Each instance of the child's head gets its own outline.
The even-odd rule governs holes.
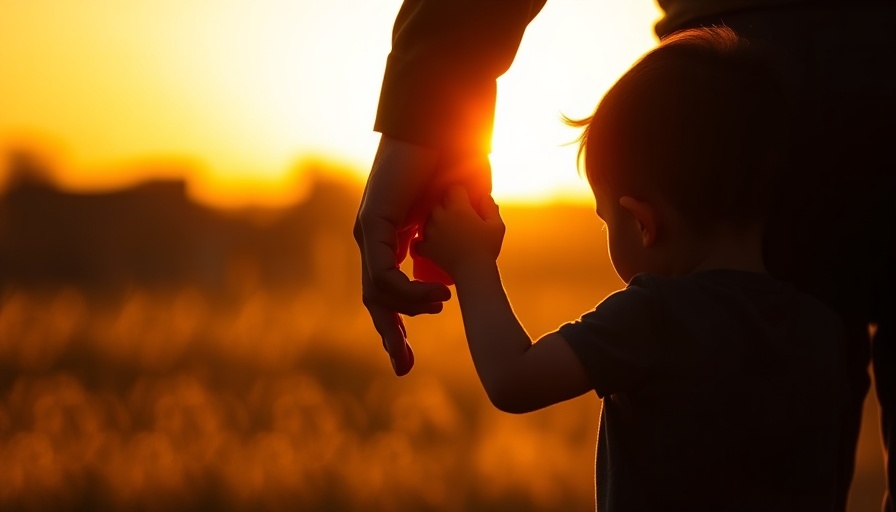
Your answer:
[[[674,213],[679,223],[693,236],[708,237],[718,233],[758,229],[764,223],[776,179],[786,161],[788,107],[782,90],[760,49],[737,36],[732,30],[720,27],[686,30],[667,36],[658,47],[641,58],[606,94],[591,117],[571,124],[585,128],[581,139],[580,156],[601,213],[601,202],[635,201],[630,205],[660,206]]]
[[[785,164],[789,113],[785,96],[760,49],[723,27],[681,31],[665,38],[656,49],[646,54],[610,89],[590,118],[569,123],[584,127],[580,151],[588,179],[597,201],[597,212],[606,221],[610,255],[617,272],[626,281],[639,272],[676,275],[707,264],[699,259],[724,247],[728,254],[758,254],[761,249],[760,236],[776,184]],[[753,268],[734,258],[714,264]]]

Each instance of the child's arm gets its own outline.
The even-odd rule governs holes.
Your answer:
[[[480,207],[481,215],[474,211],[465,192],[458,188],[450,192],[444,205],[435,209],[427,223],[419,250],[448,272],[455,282],[469,348],[479,378],[492,403],[503,411],[517,413],[528,412],[578,396],[592,389],[581,363],[564,339],[556,332],[545,335],[534,344],[516,317],[502,285],[496,262],[504,232],[504,226],[495,204],[487,196]]]

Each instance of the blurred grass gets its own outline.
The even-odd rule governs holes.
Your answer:
[[[0,511],[188,511],[373,510],[382,511],[516,511],[593,510],[595,440],[600,401],[591,395],[522,417],[493,410],[479,386],[464,343],[456,301],[451,301],[441,315],[406,319],[418,366],[407,377],[395,378],[360,299],[357,249],[349,234],[360,190],[352,188],[345,201],[328,205],[326,226],[310,231],[296,223],[290,235],[304,243],[310,256],[298,262],[311,277],[294,286],[269,287],[250,270],[239,274],[228,294],[190,284],[158,286],[128,285],[115,295],[70,283],[32,285],[5,284],[0,299]],[[534,337],[580,315],[620,285],[608,262],[600,225],[590,208],[577,206],[521,207],[501,207],[509,230],[500,262],[505,283],[520,319]],[[875,411],[871,402],[861,445],[850,512],[877,511],[883,484]]]

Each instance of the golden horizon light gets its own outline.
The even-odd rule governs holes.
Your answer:
[[[360,0],[264,0],[120,2],[105,0],[35,0],[7,4],[0,20],[0,64],[6,78],[0,85],[0,151],[35,147],[55,161],[55,181],[69,189],[109,189],[149,178],[183,176],[196,199],[225,206],[247,204],[282,205],[302,197],[305,185],[296,165],[307,159],[328,160],[353,168],[356,179],[365,179],[379,136],[371,129],[393,22],[401,1],[371,2]],[[501,201],[521,202],[580,201],[589,197],[575,167],[574,132],[560,122],[560,115],[588,115],[599,97],[630,64],[654,44],[653,24],[659,13],[651,2],[629,7],[581,0],[548,4],[529,28],[512,69],[500,79],[492,160],[495,197]]]

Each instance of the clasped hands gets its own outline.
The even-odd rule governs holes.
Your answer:
[[[500,253],[505,227],[499,213],[497,205],[489,195],[482,197],[477,208],[473,207],[467,191],[463,187],[455,186],[448,190],[442,203],[435,206],[424,226],[421,238],[416,244],[416,250],[419,255],[430,260],[447,273],[455,283],[466,270],[494,263]]]
[[[449,158],[435,150],[383,136],[365,188],[354,226],[354,237],[360,251],[362,267],[362,298],[391,361],[395,374],[399,376],[407,374],[415,362],[401,315],[436,314],[452,295],[447,285],[419,275],[416,268],[430,259],[447,272],[449,277],[470,262],[497,258],[505,227],[490,196],[490,169],[486,155],[453,155]],[[415,261],[415,280],[411,280],[399,267],[409,249],[425,259]]]

